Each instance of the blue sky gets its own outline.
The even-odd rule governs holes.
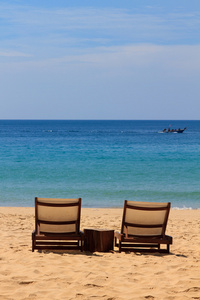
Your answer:
[[[200,103],[200,1],[191,0],[155,1],[118,0],[64,1],[59,0],[7,1],[0,1],[0,119],[199,119]]]

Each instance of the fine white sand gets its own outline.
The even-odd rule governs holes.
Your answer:
[[[78,299],[103,299],[107,300],[122,299],[181,299],[200,299],[200,210],[171,210],[166,233],[174,237],[170,255],[156,254],[118,253],[117,247],[113,253],[94,252],[96,253],[70,251],[63,253],[31,251],[31,234],[34,227],[34,208],[8,208],[0,207],[0,299],[4,300],[19,299]],[[94,209],[82,209],[81,228],[103,228],[120,230],[122,215],[122,209]]]

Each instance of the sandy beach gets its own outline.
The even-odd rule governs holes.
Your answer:
[[[107,300],[134,299],[200,299],[200,210],[171,210],[166,233],[174,237],[170,255],[157,254],[119,253],[116,247],[113,253],[94,252],[96,253],[71,251],[60,253],[31,251],[31,234],[34,227],[34,208],[28,208],[0,207],[0,224],[1,228],[0,235],[0,299],[4,300],[19,299],[85,299],[103,299]],[[120,230],[122,215],[122,209],[86,209],[82,208],[81,231],[85,228],[103,228]]]

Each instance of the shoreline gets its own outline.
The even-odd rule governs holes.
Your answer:
[[[32,251],[31,246],[31,235],[35,224],[34,207],[0,207],[0,223],[1,227],[0,236],[2,243],[0,243],[0,262],[1,266],[0,277],[1,294],[0,299],[5,300],[15,299],[20,300],[55,299],[64,300],[68,299],[85,300],[91,299],[104,300],[112,299],[117,300],[139,300],[152,299],[180,300],[199,299],[200,287],[200,277],[199,273],[200,265],[200,237],[199,233],[200,223],[200,209],[187,209],[181,210],[171,209],[166,234],[173,236],[173,244],[170,248],[170,254],[128,253],[119,253],[116,247],[113,252],[104,253],[100,252],[95,253],[74,251],[56,252],[50,251],[46,252]],[[123,208],[81,208],[81,231],[85,228],[102,228],[120,230],[121,225]]]
[[[86,207],[82,206],[81,209],[123,209],[123,206],[103,207]],[[9,208],[23,208],[21,209],[26,208],[33,209],[36,207],[34,206],[0,206],[0,210],[6,208],[4,209]],[[171,207],[170,210],[200,210],[200,207],[196,208],[188,207]]]

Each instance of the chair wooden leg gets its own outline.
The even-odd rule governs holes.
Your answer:
[[[170,246],[171,245],[167,244],[167,253],[171,252],[170,251]]]
[[[121,253],[121,241],[119,241],[119,253]]]
[[[81,252],[83,252],[83,239],[81,237]]]
[[[34,236],[32,234],[32,252],[34,252],[34,245],[35,241],[34,240]]]

